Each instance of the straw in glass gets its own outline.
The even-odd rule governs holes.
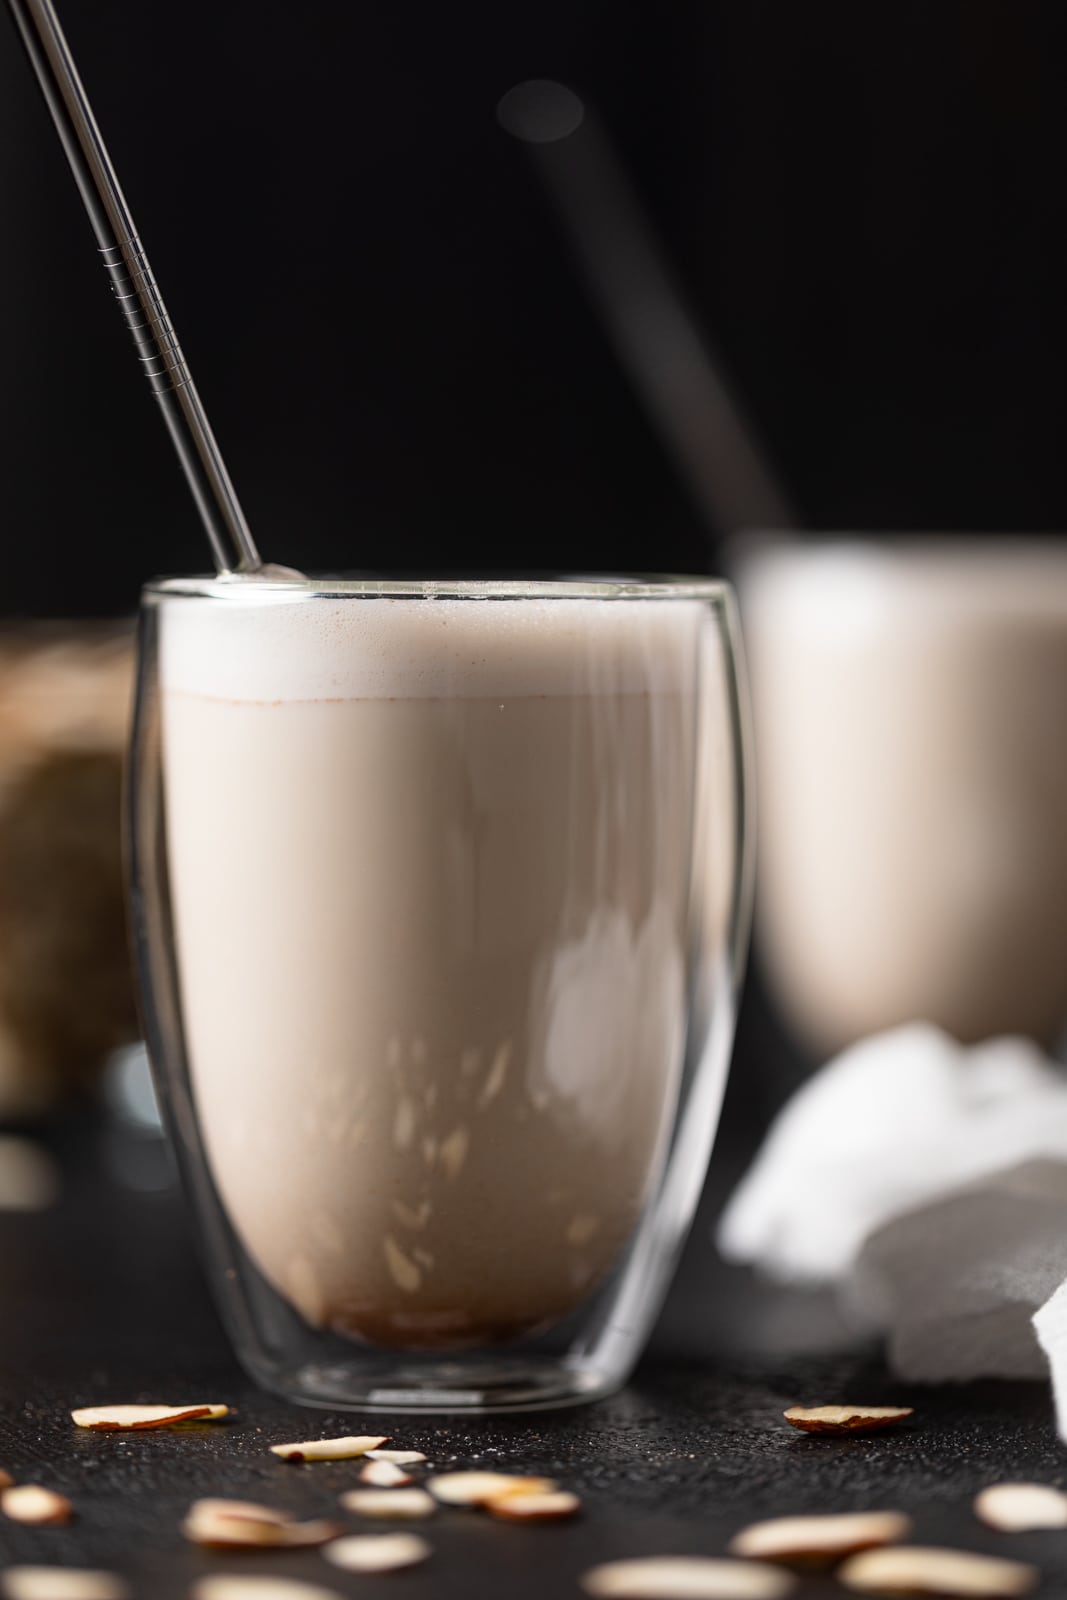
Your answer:
[[[560,216],[596,307],[618,356],[710,525],[729,535],[752,530],[786,530],[796,526],[795,515],[749,419],[745,415],[718,361],[700,334],[697,321],[632,188],[605,127],[592,106],[569,87],[553,80],[534,80],[514,86],[499,102],[496,116],[504,129],[524,144]]]
[[[93,228],[112,291],[135,342],[141,366],[163,414],[212,547],[215,564],[221,574],[259,572],[261,560],[157,286],[51,0],[8,0],[8,5],[51,114]]]

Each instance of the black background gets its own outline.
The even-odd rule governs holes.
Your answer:
[[[683,0],[635,7],[608,0],[441,6],[425,0],[152,0],[64,0],[62,17],[180,336],[264,554],[309,569],[716,570],[723,558],[632,396],[576,277],[559,229],[523,153],[494,123],[497,97],[523,77],[560,76],[599,104],[673,261],[810,528],[1048,530],[1067,527],[1064,161],[1067,8],[1057,0]],[[0,18],[0,286],[4,611],[17,616],[129,611],[145,575],[205,569],[206,545],[108,292],[63,158],[8,21]]]

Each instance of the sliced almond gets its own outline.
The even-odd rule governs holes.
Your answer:
[[[1019,1532],[1067,1527],[1067,1495],[1052,1486],[1024,1483],[1004,1483],[987,1488],[979,1493],[974,1502],[975,1514],[987,1525],[1000,1531]]]
[[[382,1489],[395,1488],[412,1484],[414,1480],[412,1475],[393,1462],[380,1460],[366,1462],[359,1474],[360,1482],[373,1487]]]
[[[111,1572],[44,1566],[7,1567],[0,1578],[0,1591],[6,1600],[127,1600],[130,1591],[124,1580]]]
[[[888,1596],[919,1595],[967,1600],[972,1596],[983,1600],[1007,1600],[1029,1593],[1040,1578],[1037,1569],[1027,1564],[974,1553],[933,1547],[898,1546],[869,1552],[852,1557],[837,1573],[838,1581],[854,1591]]]
[[[909,1517],[893,1512],[864,1513],[783,1517],[756,1523],[740,1531],[726,1547],[731,1555],[786,1562],[833,1561],[858,1552],[903,1540],[910,1534],[911,1524]]]
[[[285,1525],[275,1531],[280,1535],[276,1542],[286,1548],[314,1547],[324,1545],[337,1538],[345,1531],[342,1524],[323,1518],[304,1522]],[[245,1524],[245,1526],[264,1526],[261,1524]]]
[[[371,1459],[391,1462],[398,1465],[406,1465],[425,1462],[427,1458],[424,1453],[414,1450],[371,1449],[365,1454]]]
[[[47,1525],[68,1523],[73,1516],[73,1506],[67,1497],[39,1485],[26,1484],[4,1489],[0,1495],[0,1508],[7,1517],[20,1523]]]
[[[888,1427],[914,1414],[914,1408],[904,1407],[831,1405],[810,1408],[794,1406],[784,1412],[785,1419],[793,1426],[804,1431],[836,1434],[875,1431]]]
[[[341,1600],[337,1592],[320,1586],[282,1577],[271,1577],[228,1575],[212,1575],[199,1580],[190,1591],[190,1600]]]
[[[610,1562],[587,1571],[581,1578],[582,1589],[601,1600],[780,1600],[794,1587],[794,1577],[778,1568],[757,1563],[698,1557],[666,1556]]]
[[[345,1437],[269,1446],[272,1453],[289,1462],[317,1461],[334,1461],[361,1457],[387,1442],[387,1436],[349,1436]]]
[[[491,1515],[502,1520],[518,1522],[543,1522],[569,1519],[581,1511],[582,1503],[577,1495],[567,1490],[541,1493],[528,1492],[512,1493],[487,1501],[484,1507]]]
[[[546,1493],[555,1491],[558,1487],[555,1481],[545,1478],[476,1471],[463,1471],[436,1476],[428,1480],[427,1487],[436,1499],[443,1503],[456,1506],[477,1507],[513,1494]]]
[[[290,1514],[261,1504],[223,1498],[205,1498],[194,1502],[189,1511],[187,1519],[213,1520],[217,1518],[260,1523],[275,1527],[294,1524],[295,1518]]]
[[[214,1516],[197,1518],[187,1517],[181,1524],[181,1532],[188,1541],[206,1549],[242,1549],[284,1547],[283,1527],[260,1522]]]
[[[170,1426],[175,1424],[200,1420],[216,1420],[229,1414],[229,1407],[221,1404],[202,1404],[189,1406],[149,1405],[125,1405],[84,1408],[72,1411],[71,1416],[77,1426],[98,1431],[143,1430]]]
[[[15,1480],[11,1475],[0,1468],[0,1490],[14,1486]]]
[[[373,1489],[355,1489],[340,1496],[340,1503],[344,1508],[358,1515],[374,1518],[403,1519],[418,1519],[430,1517],[436,1514],[436,1502],[426,1490],[416,1487],[391,1490]]]
[[[204,1510],[205,1501],[192,1508],[182,1525],[182,1532],[189,1541],[206,1548],[295,1548],[319,1546],[327,1543],[344,1531],[338,1523],[324,1520],[304,1522],[274,1521],[216,1510]]]
[[[379,1573],[399,1570],[422,1563],[432,1554],[432,1547],[426,1540],[416,1534],[398,1533],[382,1535],[351,1535],[337,1540],[323,1552],[325,1558],[335,1565],[349,1571],[369,1573]]]

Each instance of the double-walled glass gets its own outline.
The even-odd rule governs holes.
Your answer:
[[[699,1194],[725,1083],[748,915],[749,879],[738,645],[730,593],[721,583],[438,583],[216,579],[158,581],[144,591],[131,787],[133,900],[146,1023],[161,1102],[197,1217],[212,1285],[240,1359],[260,1383],[296,1401],[332,1407],[492,1410],[567,1403],[607,1393],[627,1378],[657,1313]]]

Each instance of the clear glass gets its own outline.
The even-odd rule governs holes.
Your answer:
[[[572,1403],[605,1394],[627,1379],[658,1312],[702,1186],[728,1068],[750,901],[742,684],[732,596],[724,584],[698,581],[534,583],[295,581],[227,579],[157,581],[144,591],[130,789],[132,899],[146,1026],[160,1101],[197,1218],[212,1287],[240,1359],[258,1382],[294,1401],[333,1408],[490,1411]]]
[[[750,665],[761,789],[761,863],[755,938],[784,1021],[807,1052],[818,1060],[870,1035],[922,1018],[966,1043],[1018,1033],[1055,1048],[1067,1025],[1067,547],[1063,539],[855,536],[764,543],[750,553],[738,576]]]

